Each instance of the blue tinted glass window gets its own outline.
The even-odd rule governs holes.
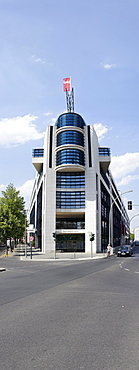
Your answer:
[[[44,149],[33,149],[32,152],[32,157],[43,157],[44,155]]]
[[[75,131],[66,131],[59,133],[57,136],[57,146],[68,144],[72,144],[77,145],[84,146],[84,137],[82,133]]]
[[[62,150],[56,153],[56,166],[58,166],[64,164],[77,164],[85,166],[84,165],[84,152],[80,150],[74,149],[64,149],[66,150]]]
[[[85,192],[58,192],[57,190],[56,195],[56,208],[74,208],[72,209],[79,208],[85,208]]]
[[[85,172],[57,172],[56,175],[56,187],[59,188],[76,188],[85,187]]]
[[[79,115],[75,113],[65,113],[58,117],[57,121],[56,122],[57,129],[58,128],[66,126],[74,126],[82,128],[85,126],[85,123],[82,117]]]

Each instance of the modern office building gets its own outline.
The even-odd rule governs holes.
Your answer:
[[[57,120],[54,126],[47,126],[44,141],[44,147],[40,149],[33,149],[32,156],[32,162],[36,170],[36,175],[30,201],[29,211],[30,219],[30,223],[34,225],[35,231],[35,244],[43,253],[54,252],[56,243],[56,250],[67,252],[73,251],[80,252],[89,253],[91,246],[90,235],[95,234],[95,239],[93,242],[93,253],[102,252],[110,241],[112,246],[117,246],[126,239],[129,239],[129,218],[110,171],[109,167],[111,159],[110,154],[110,149],[106,147],[99,147],[98,138],[94,129],[93,125],[87,125],[81,115],[74,112],[72,104],[67,102],[67,112],[60,115]],[[53,233],[56,237],[56,241],[55,240]]]

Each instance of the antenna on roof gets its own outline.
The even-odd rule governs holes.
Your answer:
[[[68,78],[64,78],[63,81],[63,89],[66,93],[67,109],[68,112],[74,112],[74,92],[73,87],[71,90],[71,79],[70,77]]]

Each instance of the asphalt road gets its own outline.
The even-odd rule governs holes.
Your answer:
[[[139,370],[139,364],[139,259],[138,248],[132,257],[126,258],[119,258],[115,256],[99,260],[53,262],[21,261],[17,258],[0,258],[0,267],[6,267],[6,272],[0,272],[0,370],[26,370],[34,369],[79,370],[84,369],[89,370],[93,369],[97,370],[101,369],[112,370],[126,369]]]

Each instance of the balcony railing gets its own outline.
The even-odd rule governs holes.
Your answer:
[[[44,149],[40,148],[42,149],[33,149],[32,152],[32,157],[35,157],[33,158],[38,157],[43,157],[44,155]]]
[[[100,147],[99,150],[99,156],[110,156],[110,148]]]

